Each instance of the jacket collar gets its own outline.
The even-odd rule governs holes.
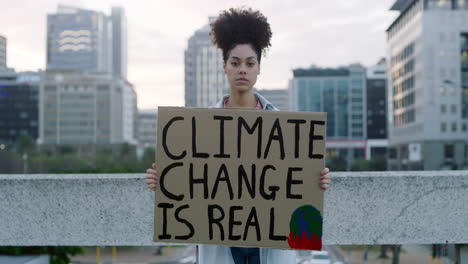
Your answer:
[[[254,92],[254,94],[263,106],[263,110],[271,110],[278,111],[278,110],[274,105],[261,95],[256,92]],[[224,102],[228,97],[229,99],[229,95],[225,95],[222,99],[215,104],[214,108],[224,108]]]

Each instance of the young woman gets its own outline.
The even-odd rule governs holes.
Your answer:
[[[266,17],[259,12],[251,9],[231,9],[222,12],[215,22],[211,24],[211,35],[214,44],[223,51],[224,71],[229,82],[230,94],[223,97],[214,107],[219,108],[246,108],[279,111],[267,100],[252,90],[260,73],[260,63],[262,54],[270,45],[272,33]],[[206,245],[201,245],[199,253],[199,263],[215,264],[222,263],[235,264],[296,263],[295,252],[291,250],[247,248]],[[146,184],[154,191],[158,183],[158,176],[154,163],[151,169],[147,170]],[[321,170],[320,186],[322,190],[326,191],[331,183],[329,168]]]

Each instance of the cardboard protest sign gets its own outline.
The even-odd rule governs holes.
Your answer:
[[[323,202],[323,191],[319,188],[320,172],[324,167],[326,124],[326,113],[289,112],[231,109],[206,109],[171,107],[160,107],[158,111],[158,134],[156,158],[156,165],[159,176],[159,185],[156,191],[155,207],[154,240],[158,242],[192,243],[291,249],[321,249]]]

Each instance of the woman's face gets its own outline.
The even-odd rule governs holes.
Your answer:
[[[253,87],[256,82],[257,76],[260,72],[260,64],[259,66],[257,55],[253,48],[248,44],[237,44],[230,52],[228,58],[224,66],[224,70],[228,80],[230,87],[230,89],[239,92],[244,92],[249,90]]]

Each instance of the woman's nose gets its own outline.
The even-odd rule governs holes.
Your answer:
[[[242,63],[239,68],[239,73],[245,74],[246,73],[246,69],[244,65]]]

